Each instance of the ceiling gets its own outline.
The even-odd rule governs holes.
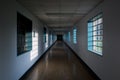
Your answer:
[[[17,0],[17,2],[19,2],[21,4],[31,12],[35,15],[42,21],[48,25],[48,27],[52,28],[55,31],[61,33],[59,32],[63,32],[65,31],[69,28],[74,26],[76,23],[77,22],[82,19],[83,15],[84,16],[90,11],[94,8],[102,1],[104,0]]]

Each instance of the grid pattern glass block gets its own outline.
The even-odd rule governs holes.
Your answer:
[[[44,37],[43,37],[44,39],[44,43],[46,43],[46,37],[47,31],[45,27],[44,28]]]
[[[68,41],[71,41],[70,31],[69,33],[68,31]]]
[[[25,43],[26,43],[25,46],[25,50],[27,51],[32,49],[31,45],[32,47],[32,33],[26,33],[25,38],[26,36]]]
[[[103,39],[103,21],[102,14],[100,14],[96,16],[95,17],[88,21],[88,50],[96,53],[100,55],[102,55]]]
[[[75,27],[73,30],[73,43],[77,44],[75,43],[77,43],[77,29]]]

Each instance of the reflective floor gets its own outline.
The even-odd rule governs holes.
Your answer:
[[[95,79],[85,67],[80,61],[63,42],[57,41],[53,47],[47,52],[43,58],[38,61],[38,62],[31,70],[27,72],[28,73],[23,76],[25,77],[20,80],[96,80],[98,79]]]

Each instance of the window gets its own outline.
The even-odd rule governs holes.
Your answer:
[[[32,50],[32,21],[27,18],[19,13],[17,13],[17,55],[19,55],[25,52]]]
[[[45,27],[44,28],[44,34],[43,39],[44,37],[43,41],[44,39],[44,43],[46,43],[46,37],[47,31]]]
[[[71,41],[70,32],[68,32],[68,41]]]
[[[77,29],[75,27],[73,30],[73,43],[77,44],[75,43],[77,43]]]
[[[46,37],[45,49],[46,48],[48,47],[48,38],[49,36],[47,32]]]
[[[102,43],[103,39],[103,21],[102,14],[100,14],[96,16],[88,21],[88,50],[98,54],[101,55],[102,55],[102,51],[103,41]]]
[[[50,43],[51,45],[53,41],[53,37],[51,32],[50,39]]]
[[[65,39],[63,40],[67,40],[67,36],[69,35],[65,34],[64,34],[63,38]]]
[[[45,48],[49,47],[48,46],[48,35],[47,30],[44,26],[44,38]]]

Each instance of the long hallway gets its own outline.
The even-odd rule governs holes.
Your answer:
[[[0,12],[1,10],[0,17],[0,80],[120,80],[120,36],[119,38],[120,31],[120,0],[0,0]],[[57,41],[55,40],[62,39],[64,42]]]
[[[86,69],[85,65],[83,65],[80,61],[74,54],[63,42],[59,41],[58,40],[48,52],[47,50],[47,52],[43,57],[43,58],[39,60],[35,66],[24,75],[20,80],[96,80],[94,76],[87,70],[89,69]]]

